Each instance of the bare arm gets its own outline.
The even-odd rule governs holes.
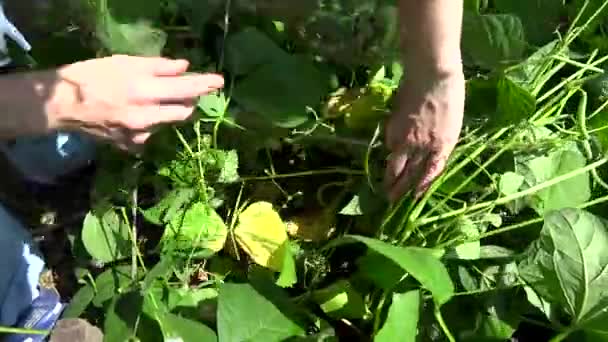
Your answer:
[[[463,0],[400,0],[399,7],[401,26],[401,41],[405,64],[414,70],[418,70],[426,72],[436,72],[440,74],[461,70],[461,60],[460,45],[463,9]]]

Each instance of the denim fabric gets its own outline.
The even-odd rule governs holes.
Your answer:
[[[40,275],[44,267],[44,261],[33,242],[28,230],[0,205],[0,326],[13,326],[17,322],[19,315],[27,309],[35,298],[39,296],[38,285]],[[76,134],[57,133],[49,136],[39,138],[21,139],[10,146],[3,144],[0,148],[25,176],[31,181],[49,184],[55,182],[57,178],[86,165],[94,156],[95,147],[93,142],[90,138]]]

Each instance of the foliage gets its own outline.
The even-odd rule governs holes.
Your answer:
[[[96,0],[72,4],[80,9],[82,42],[97,55],[116,53],[185,57],[191,61],[193,71],[217,71],[226,75],[226,90],[200,98],[192,122],[161,128],[140,156],[127,156],[115,150],[102,150],[88,214],[73,246],[83,245],[86,258],[101,263],[102,273],[92,268],[73,297],[66,315],[88,317],[104,329],[107,340],[175,341],[335,341],[345,339],[384,341],[502,341],[521,333],[531,337],[547,329],[555,342],[580,334],[590,339],[606,335],[606,221],[602,216],[608,188],[604,180],[607,118],[603,68],[606,60],[605,1],[466,1],[462,47],[467,76],[466,118],[460,140],[444,172],[421,199],[405,195],[396,205],[388,205],[381,187],[385,157],[382,122],[391,113],[394,94],[412,66],[402,66],[397,56],[397,12],[393,1],[215,1],[167,0],[126,1]],[[38,56],[39,67],[53,64]]]

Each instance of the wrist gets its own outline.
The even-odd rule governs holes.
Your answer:
[[[421,54],[405,55],[403,58],[404,67],[407,73],[422,76],[426,78],[441,78],[453,75],[459,75],[463,73],[463,65],[459,48],[458,50],[448,51],[435,54]]]

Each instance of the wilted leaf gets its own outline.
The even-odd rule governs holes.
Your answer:
[[[242,211],[238,218],[238,223],[234,230],[234,235],[240,247],[258,264],[278,272],[282,271],[285,264],[284,258],[288,257],[292,257],[283,246],[288,242],[288,238],[285,225],[278,213],[273,208],[272,204],[268,202],[255,202]]]

